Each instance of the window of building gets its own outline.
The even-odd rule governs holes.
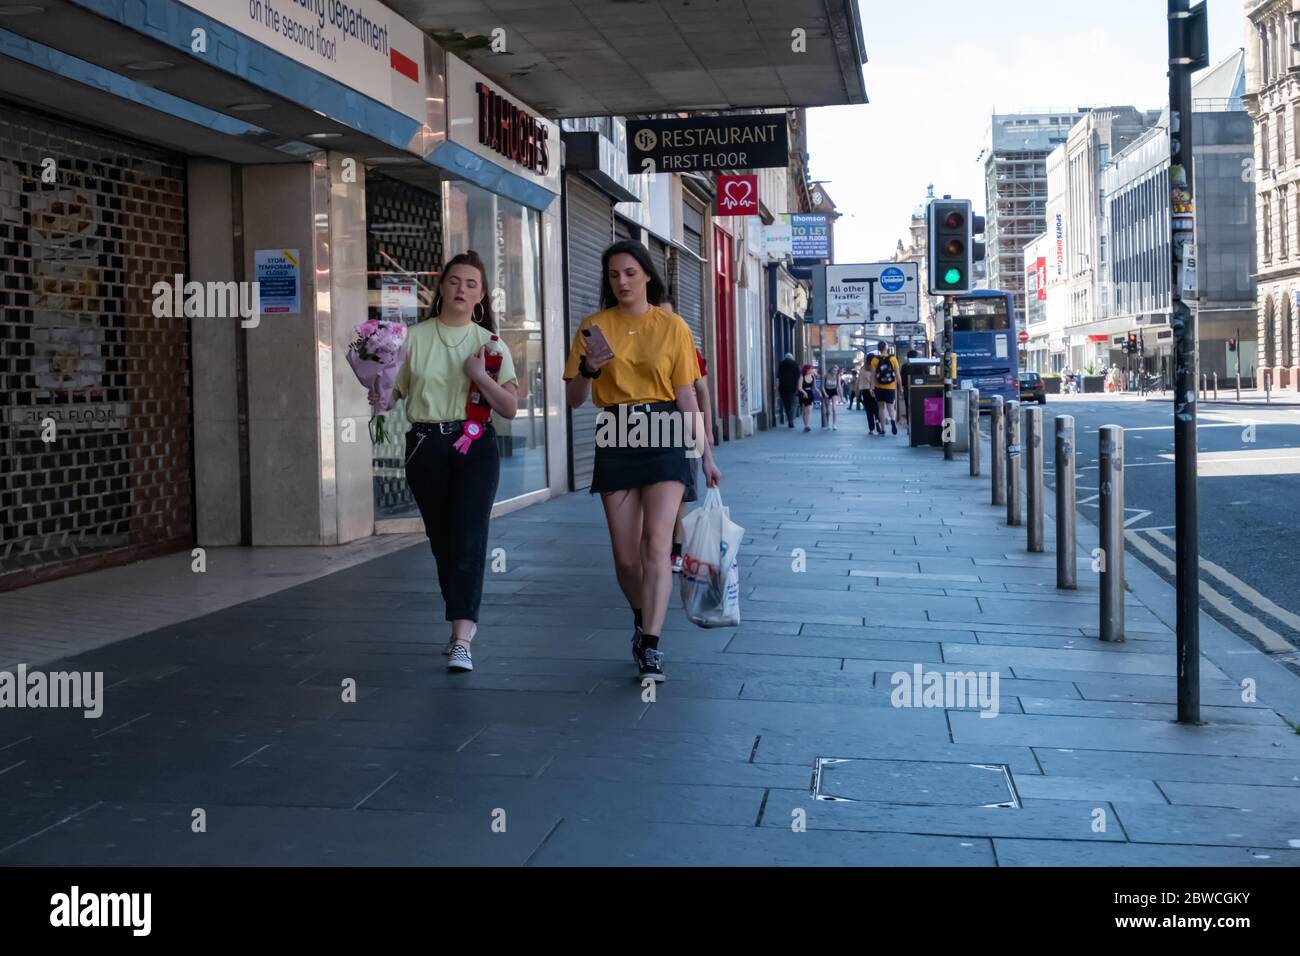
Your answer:
[[[1270,261],[1272,257],[1272,232],[1271,228],[1272,210],[1272,202],[1270,197],[1266,196],[1263,199],[1263,211],[1262,215],[1263,223],[1263,261],[1266,262]]]
[[[1288,203],[1288,190],[1284,187],[1278,191],[1279,225],[1279,237],[1278,244],[1280,261],[1286,261],[1289,257],[1289,226]]]
[[[1300,159],[1300,135],[1297,135],[1295,131],[1300,130],[1300,105],[1294,106],[1292,124],[1294,145],[1296,152],[1295,158]],[[1296,22],[1300,25],[1300,20]]]
[[[1276,115],[1276,123],[1277,145],[1276,151],[1277,165],[1279,170],[1285,166],[1285,115],[1283,111],[1278,111]]]
[[[1260,120],[1260,127],[1261,169],[1266,171],[1270,168],[1269,155],[1269,122],[1266,116]]]

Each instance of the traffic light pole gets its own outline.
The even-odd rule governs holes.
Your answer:
[[[953,377],[953,367],[955,363],[955,353],[953,347],[953,319],[954,297],[945,295],[944,304],[944,408],[943,443],[945,460],[953,460],[955,449],[955,427],[953,415],[953,389],[955,385]]]
[[[1241,353],[1242,347],[1239,327],[1236,332],[1235,353],[1236,351],[1236,402],[1240,402],[1241,358]]]
[[[1174,421],[1175,457],[1177,722],[1188,724],[1200,724],[1199,649],[1199,571],[1197,509],[1197,450],[1196,313],[1183,298],[1197,299],[1193,151],[1193,105],[1191,95],[1191,75],[1195,64],[1204,57],[1197,28],[1204,26],[1204,4],[1193,13],[1187,0],[1168,0],[1169,93],[1170,113],[1171,289],[1175,371]]]

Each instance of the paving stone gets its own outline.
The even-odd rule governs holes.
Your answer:
[[[1288,811],[1264,811],[1194,806],[1156,806],[1132,803],[1114,805],[1130,840],[1143,843],[1193,844],[1283,849],[1295,848],[1300,840],[1300,800]]]
[[[852,833],[812,830],[796,834],[792,829],[700,826],[676,827],[654,824],[636,828],[591,822],[571,823],[567,818],[551,835],[530,862],[538,866],[754,866],[986,866],[994,864],[989,841],[895,833]]]
[[[1003,714],[992,720],[967,712],[953,712],[949,715],[953,739],[958,742],[1007,744],[1039,747],[1063,745],[1089,749],[1140,750],[1169,753],[1287,757],[1300,755],[1300,737],[1281,727],[1274,731],[1255,725],[1222,725],[1214,727],[1188,727],[1159,721],[1088,717],[1068,717]]]
[[[206,805],[208,832],[198,834],[191,831],[192,804],[105,802],[32,840],[0,853],[0,863],[9,865],[188,866],[240,866],[252,861],[271,866],[445,866],[470,862],[480,866],[518,866],[524,864],[560,819],[557,815],[525,805],[510,808],[506,832],[493,832],[490,816],[469,816],[443,810],[438,813],[362,811],[296,807]]]
[[[1231,847],[1138,843],[1098,842],[996,838],[992,841],[999,866],[1063,867],[1068,866],[1101,867],[1300,867],[1300,850],[1283,850],[1261,847]]]
[[[1092,777],[1143,777],[1165,781],[1190,781],[1212,783],[1250,783],[1265,786],[1300,786],[1300,759],[1269,758],[1138,752],[1036,747],[1034,753],[1045,774],[1078,775]]]

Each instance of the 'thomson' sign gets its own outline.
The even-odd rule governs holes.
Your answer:
[[[545,124],[494,91],[484,83],[478,81],[476,88],[478,99],[478,140],[480,144],[543,176],[547,174],[549,167],[549,131]]]
[[[626,121],[629,173],[740,170],[766,168],[783,168],[789,164],[788,132],[784,113],[702,117]]]

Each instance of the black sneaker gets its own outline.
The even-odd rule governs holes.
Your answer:
[[[633,656],[638,666],[640,679],[643,683],[647,679],[660,683],[666,679],[662,668],[663,654],[656,648],[643,647],[641,641],[641,633],[639,629],[633,641]]]
[[[893,436],[898,434],[897,423],[891,419],[891,428]]]

